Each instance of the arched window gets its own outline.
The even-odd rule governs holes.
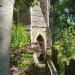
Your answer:
[[[43,51],[45,49],[45,45],[43,36],[42,35],[38,35],[38,36],[36,40],[40,46]]]

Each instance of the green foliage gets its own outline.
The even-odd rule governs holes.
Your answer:
[[[66,61],[68,65],[70,59],[73,58],[75,59],[75,43],[74,45],[75,41],[75,4],[74,6],[75,2],[74,0],[51,0],[51,3],[53,7],[53,15],[52,13],[53,17],[53,24],[52,28],[53,26],[52,30],[53,36],[53,41],[54,45],[58,52],[58,61],[60,69],[60,74],[63,75],[64,75],[65,65],[64,67]]]
[[[14,24],[12,28],[12,40],[11,38],[12,47],[22,47],[27,45],[30,44],[30,37],[24,25],[20,23],[18,24]]]
[[[47,49],[46,53],[47,53],[48,56],[51,56],[52,52],[51,53],[51,49]]]
[[[22,53],[21,56],[21,57],[26,58],[32,58],[32,54],[28,53],[24,54],[26,53]]]
[[[17,50],[13,52],[12,50],[11,53],[10,60],[11,58],[10,63],[10,65],[14,65],[20,68],[21,69],[22,69],[26,68],[30,66],[32,62],[31,63],[32,59],[32,55],[33,57],[32,53],[26,52],[21,51],[23,50],[17,51]]]
[[[21,59],[17,62],[17,66],[20,68],[24,68],[29,66],[31,63],[32,54],[28,53],[21,53],[20,56]]]
[[[19,61],[17,64],[18,67],[22,69],[23,68],[25,68],[30,65],[30,61],[25,60],[23,61]]]
[[[60,30],[58,32],[61,32],[61,30],[72,25],[75,25],[75,14],[74,13],[75,11],[74,11],[74,8],[75,8],[74,3],[75,3],[75,1],[72,1],[72,0],[52,0],[51,4],[52,3],[52,6],[53,6],[53,34],[54,34],[54,36],[58,35],[55,32],[57,32],[57,31],[54,30]],[[73,13],[71,13],[72,11]],[[73,7],[73,10],[72,7]],[[57,38],[55,37],[55,38]],[[55,32],[54,31],[55,31]],[[55,34],[56,34],[56,35]]]
[[[62,34],[59,34],[62,36],[57,40],[59,41],[55,42],[55,47],[58,51],[59,52],[58,56],[59,60],[64,61],[68,61],[72,58],[75,58],[75,31],[73,26],[69,27],[68,29],[64,29],[62,32]],[[62,58],[64,59],[61,59]]]
[[[15,0],[15,7],[16,7],[20,6],[18,7],[27,6],[32,6],[36,4],[37,2],[37,0]]]
[[[64,71],[64,67],[65,63],[64,65],[65,62],[68,64],[71,59],[75,59],[75,27],[74,26],[70,26],[70,27],[67,28],[69,29],[65,29],[61,32],[63,33],[59,35],[62,37],[59,37],[59,38],[55,43],[54,47],[57,49],[58,53],[58,62],[60,66],[61,70],[61,75],[63,75]],[[61,66],[62,66],[62,67],[61,68]],[[62,71],[63,71],[63,72],[62,73]]]

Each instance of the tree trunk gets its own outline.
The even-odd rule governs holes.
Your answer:
[[[11,32],[12,24],[13,14],[13,10],[14,0],[0,0],[0,75],[8,75],[9,71],[9,66],[10,62],[9,57],[10,59],[9,55],[9,51],[11,40]]]

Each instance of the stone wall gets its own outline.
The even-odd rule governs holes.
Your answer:
[[[31,42],[36,42],[37,37],[40,35],[44,38],[45,46],[46,49],[46,25],[45,20],[43,15],[42,10],[40,6],[40,3],[37,3],[39,4],[31,8]]]
[[[46,28],[33,27],[32,26],[31,38],[31,42],[33,42],[31,43],[36,42],[37,37],[40,35],[44,38],[45,48],[46,50],[46,44],[47,46],[46,39]]]

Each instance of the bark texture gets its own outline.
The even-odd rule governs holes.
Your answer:
[[[13,10],[14,0],[0,0],[0,75],[8,75],[9,71],[9,62],[10,64],[9,57],[9,51],[11,39],[11,32],[12,24],[13,14]]]

